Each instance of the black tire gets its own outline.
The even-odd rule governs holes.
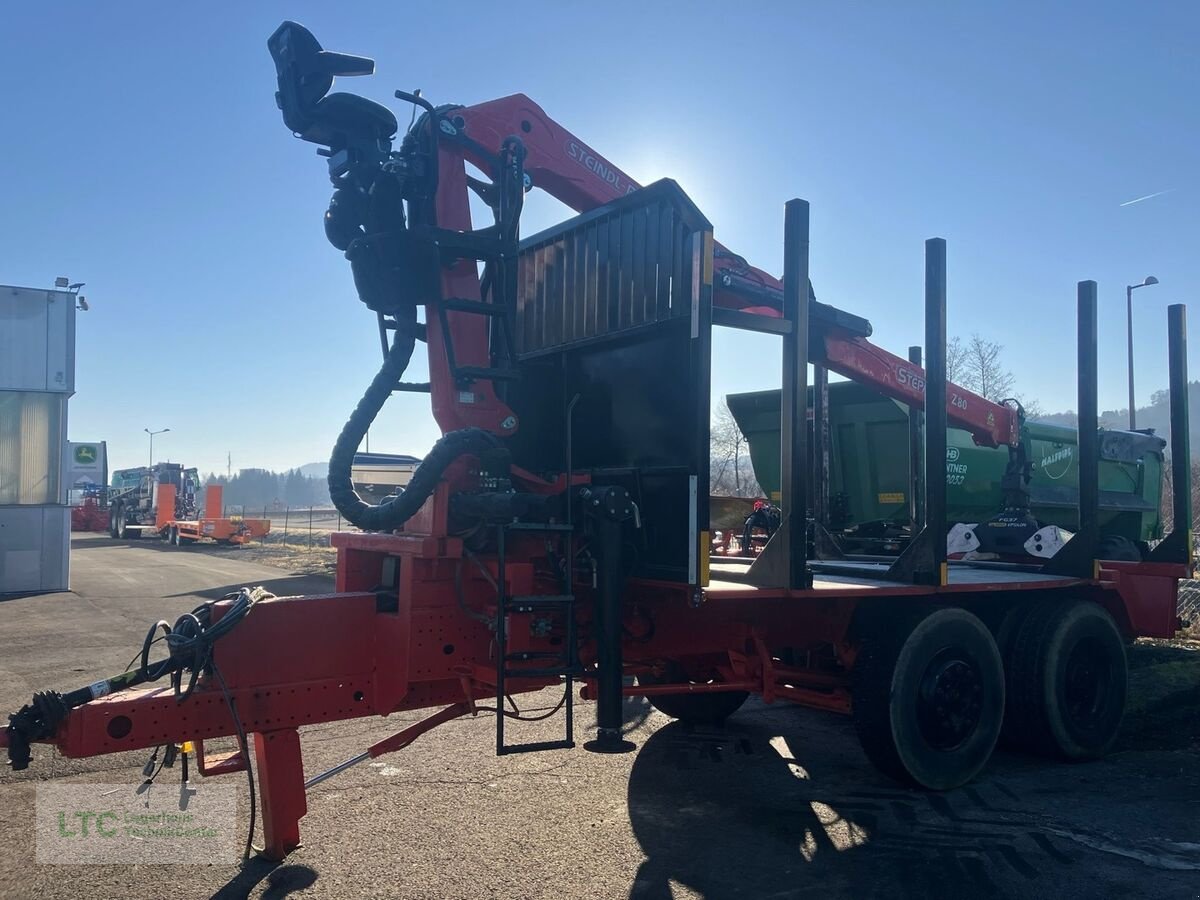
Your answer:
[[[118,537],[118,519],[119,505],[111,505],[109,512],[109,532],[110,538],[115,539]]]
[[[1082,600],[1050,602],[1033,610],[1018,632],[1011,657],[1007,662],[1008,703],[1005,734],[1016,746],[1037,754],[1073,761],[1103,757],[1117,737],[1124,710],[1128,679],[1128,670],[1123,636],[1110,615],[1098,604]]]
[[[116,538],[123,540],[128,539],[130,534],[127,528],[127,524],[123,505],[118,504],[116,508]]]
[[[749,696],[747,691],[729,691],[727,692],[658,695],[646,697],[651,705],[667,716],[689,724],[712,725],[721,723],[740,708]],[[672,666],[664,676],[638,675],[638,683],[644,685],[655,685],[691,681],[679,666]]]
[[[1101,538],[1097,550],[1097,559],[1117,561],[1132,561],[1139,562],[1143,560],[1143,555],[1136,542],[1119,535],[1108,535]]]
[[[854,668],[853,715],[856,730],[866,755],[882,772],[898,780],[933,790],[949,790],[970,781],[986,764],[997,742],[1003,720],[1005,683],[1001,657],[992,634],[978,617],[961,608],[942,608],[926,614],[915,612],[903,621],[876,628],[864,637]]]
[[[1021,743],[1013,732],[1014,720],[1008,713],[1012,701],[1008,684],[1008,676],[1017,637],[1026,620],[1037,607],[1036,602],[1022,601],[1007,606],[988,621],[1000,652],[1005,671],[1006,684],[1005,697],[1005,713],[998,745],[1007,750],[1021,749]]]
[[[169,531],[168,540],[169,544],[176,547],[180,546],[180,537],[178,527],[172,526]]]

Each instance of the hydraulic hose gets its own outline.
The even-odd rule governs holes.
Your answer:
[[[403,376],[415,349],[414,323],[411,328],[398,328],[391,351],[339,435],[330,457],[328,483],[331,500],[338,511],[354,526],[367,531],[391,531],[400,527],[417,512],[433,492],[446,468],[462,455],[477,453],[499,446],[499,439],[492,433],[480,428],[467,428],[445,434],[433,447],[401,494],[376,506],[363,501],[354,489],[351,476],[353,459],[368,429]]]

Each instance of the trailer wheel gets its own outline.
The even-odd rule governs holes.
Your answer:
[[[110,538],[114,539],[118,538],[118,517],[119,505],[114,505],[110,506],[109,515],[109,532]]]
[[[711,725],[721,723],[740,708],[749,696],[747,691],[727,691],[729,692],[659,695],[646,697],[651,705],[667,716],[686,723]],[[700,679],[690,678],[678,664],[672,664],[662,677],[649,674],[638,675],[638,684],[653,685],[687,682],[698,683]]]
[[[1004,673],[1000,655],[990,631],[978,617],[960,608],[943,608],[927,614],[915,613],[905,621],[877,628],[864,640],[854,667],[853,720],[864,751],[873,764],[892,778],[932,790],[948,790],[970,781],[986,764],[999,737],[1004,711]]]
[[[117,532],[116,537],[119,539],[124,540],[128,538],[129,534],[123,505],[118,504],[116,508],[116,528]]]
[[[1032,611],[1017,634],[1011,657],[1007,662],[1008,702],[1005,733],[1017,746],[1039,754],[1069,760],[1094,759],[1104,755],[1115,741],[1124,711],[1128,673],[1123,637],[1109,613],[1095,602],[1076,600],[1049,603]]]
[[[169,531],[168,542],[172,545],[177,547],[180,546],[180,538],[179,529],[173,525]]]

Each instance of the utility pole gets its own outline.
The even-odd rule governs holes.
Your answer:
[[[227,451],[227,481],[231,480],[231,451]]]
[[[1129,428],[1132,432],[1136,427],[1134,380],[1134,373],[1132,319],[1132,291],[1138,288],[1158,284],[1158,279],[1153,276],[1147,276],[1142,283],[1135,285],[1127,285],[1127,338],[1128,360]]]
[[[149,436],[149,444],[150,458],[149,465],[152,470],[154,464],[153,443],[153,439],[156,434],[160,434],[171,431],[167,428],[153,431],[148,428],[144,428],[144,430]]]

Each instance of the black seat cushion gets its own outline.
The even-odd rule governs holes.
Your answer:
[[[353,136],[389,139],[396,133],[398,126],[397,118],[387,107],[359,95],[341,92],[327,95],[316,104],[311,117],[313,123],[308,132],[318,129],[327,134],[339,133],[348,137]]]

